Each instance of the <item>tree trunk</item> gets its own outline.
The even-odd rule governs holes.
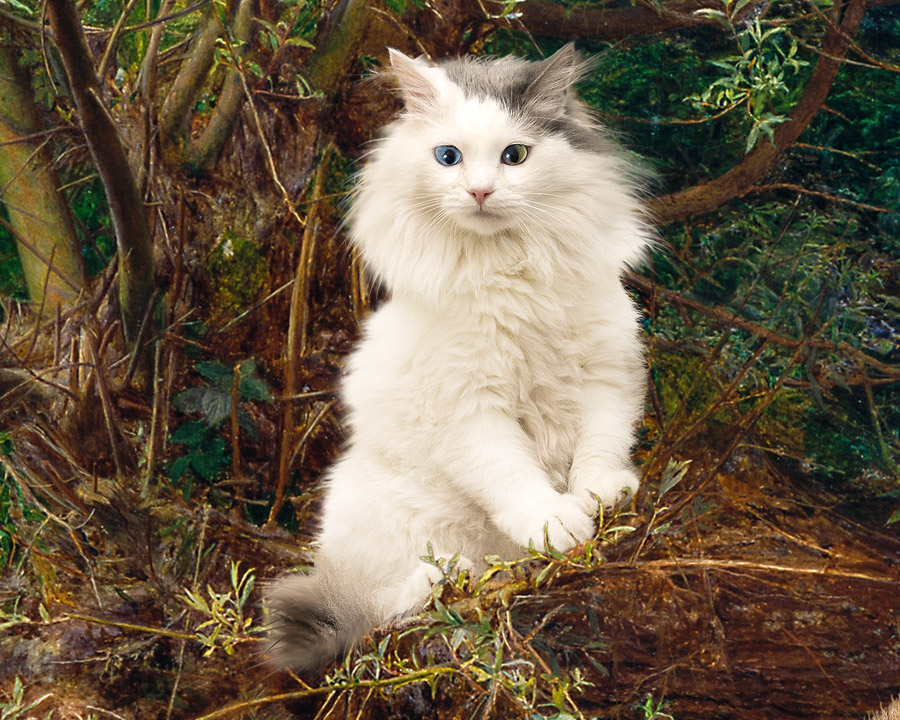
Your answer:
[[[60,52],[86,141],[101,179],[109,206],[117,243],[119,263],[119,297],[126,345],[131,349],[135,347],[142,322],[147,311],[153,289],[154,275],[152,242],[135,174],[130,164],[116,124],[106,107],[78,13],[71,0],[47,0],[47,11],[54,38]]]
[[[0,45],[0,200],[8,207],[9,227],[16,239],[30,300],[50,312],[57,306],[70,304],[80,293],[85,281],[85,271],[69,209],[59,194],[57,178],[39,133],[31,93],[18,76],[12,55],[6,46]]]

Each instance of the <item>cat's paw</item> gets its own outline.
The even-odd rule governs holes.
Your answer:
[[[585,469],[577,473],[573,472],[569,485],[570,493],[579,499],[583,508],[592,515],[596,515],[598,511],[598,501],[606,509],[612,509],[622,504],[631,498],[637,491],[639,484],[639,476],[634,467],[612,471],[605,471],[585,472]]]
[[[547,539],[552,547],[562,552],[566,551],[587,540],[594,535],[596,524],[590,513],[586,512],[579,500],[572,495],[555,493],[536,505],[528,512],[519,514],[516,530],[512,535],[513,539],[524,547],[531,543],[536,549],[543,549],[545,545],[545,526]]]

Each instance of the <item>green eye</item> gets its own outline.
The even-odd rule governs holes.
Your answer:
[[[506,147],[501,154],[501,160],[504,164],[511,165],[517,165],[522,163],[526,159],[528,152],[528,148],[522,144],[513,144]]]

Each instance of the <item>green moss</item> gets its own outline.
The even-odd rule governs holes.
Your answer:
[[[268,261],[253,241],[226,231],[210,255],[208,263],[209,278],[214,302],[211,315],[221,317],[236,316],[247,309],[258,300],[268,275]]]

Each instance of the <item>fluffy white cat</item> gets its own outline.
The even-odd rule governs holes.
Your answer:
[[[478,572],[487,553],[511,559],[523,557],[530,542],[543,547],[545,527],[551,544],[563,552],[594,535],[599,502],[610,508],[639,486],[629,455],[643,407],[645,376],[637,312],[619,279],[624,267],[641,259],[650,238],[628,163],[571,88],[587,68],[569,44],[544,62],[532,63],[515,58],[450,60],[437,65],[391,50],[391,71],[402,92],[406,110],[385,132],[362,169],[350,218],[352,237],[371,273],[390,290],[391,297],[367,321],[363,338],[349,359],[343,394],[350,431],[346,449],[329,473],[314,575],[291,575],[277,582],[266,597],[274,624],[273,656],[285,665],[304,666],[338,653],[367,629],[421,606],[440,573],[421,559],[430,543],[435,557],[461,556],[460,565]]]

